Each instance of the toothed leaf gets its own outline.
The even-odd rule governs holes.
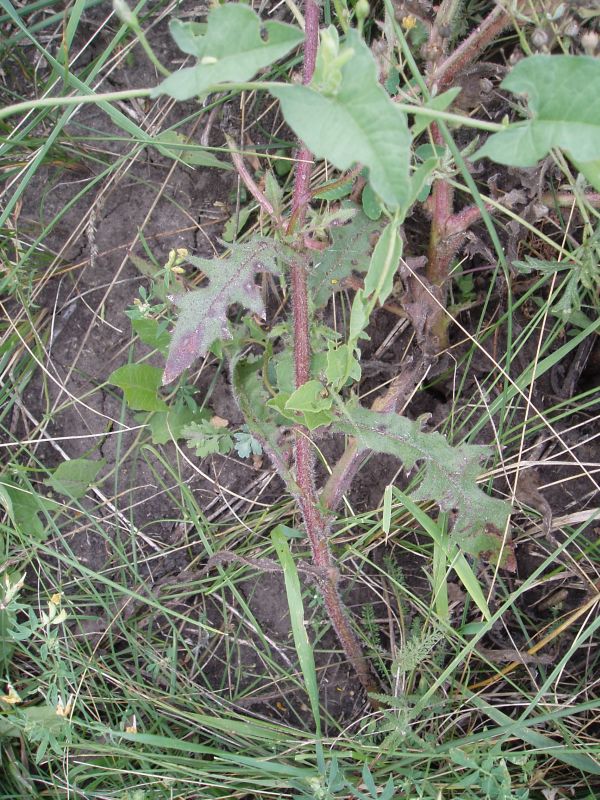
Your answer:
[[[313,293],[313,298],[316,306],[321,307],[326,305],[332,293],[341,287],[343,280],[351,275],[353,270],[360,272],[366,271],[369,265],[369,260],[373,247],[370,240],[373,235],[381,231],[382,226],[379,222],[371,220],[362,211],[358,211],[349,223],[331,228],[331,245],[319,257],[318,264],[309,272],[309,285]]]
[[[490,453],[487,447],[463,444],[453,447],[440,433],[423,431],[419,422],[391,413],[380,413],[357,407],[347,407],[345,416],[336,420],[335,429],[355,437],[361,450],[370,450],[395,456],[401,460],[405,469],[409,470],[419,463],[423,468],[423,478],[417,490],[412,496],[414,500],[433,501],[437,503],[441,511],[456,511],[456,517],[453,532],[455,536],[476,542],[485,529],[503,532],[511,507],[503,501],[488,496],[477,486],[477,478],[481,472],[480,461]]]
[[[253,313],[264,316],[264,306],[259,287],[255,284],[254,277],[257,272],[269,272],[277,275],[279,271],[276,261],[278,251],[276,241],[257,237],[242,244],[232,244],[230,255],[226,258],[212,260],[193,257],[187,259],[210,279],[208,286],[172,299],[180,310],[173,333],[162,384],[168,384],[174,380],[199,357],[205,355],[211,345],[218,339],[225,340],[232,338],[227,322],[228,306],[237,302]]]

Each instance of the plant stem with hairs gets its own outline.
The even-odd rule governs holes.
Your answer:
[[[297,485],[299,489],[298,501],[315,565],[321,576],[318,583],[328,615],[348,658],[367,692],[375,691],[377,686],[359,641],[352,628],[337,588],[337,574],[329,547],[330,520],[321,507],[315,484],[315,468],[314,445],[309,431],[297,425],[294,429],[294,457]],[[310,380],[310,319],[306,268],[307,254],[301,246],[291,265],[291,298],[293,313],[293,352],[296,389]],[[311,198],[310,181],[312,167],[311,152],[301,146],[296,167],[289,232],[291,228],[301,229]],[[319,34],[319,8],[315,0],[305,0],[305,36],[303,74],[303,82],[308,85],[314,72]]]

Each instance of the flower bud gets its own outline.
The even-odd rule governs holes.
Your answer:
[[[582,34],[580,41],[583,48],[586,54],[591,56],[595,55],[600,39],[599,35],[596,31],[590,30]]]
[[[531,36],[531,44],[536,50],[540,50],[545,47],[548,43],[549,39],[547,32],[541,28],[536,28],[533,32]]]
[[[355,13],[357,20],[362,22],[369,16],[370,8],[368,0],[358,0],[355,7]]]

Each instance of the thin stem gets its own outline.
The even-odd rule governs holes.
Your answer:
[[[35,109],[54,106],[59,107],[90,103],[97,103],[145,97],[149,97],[153,91],[153,87],[140,89],[124,90],[115,92],[55,97],[50,97],[26,101],[7,106],[0,110],[0,120],[20,113]],[[506,129],[506,125],[473,118],[467,116],[408,103],[397,102],[396,106],[403,112],[436,120],[493,133],[502,131]],[[260,82],[251,81],[247,82],[217,84],[213,87],[208,87],[206,93],[213,91],[223,92],[247,90],[263,90],[288,88],[293,91],[293,86],[277,82]],[[298,153],[298,159],[305,158],[308,152],[304,149]],[[514,129],[519,123],[510,126]]]
[[[151,96],[152,88],[143,89],[125,90],[106,93],[83,95],[75,95],[63,97],[49,97],[17,103],[6,107],[0,110],[0,120],[19,113],[41,108],[50,107],[55,107],[70,106],[89,103],[97,103],[131,99]]]
[[[232,137],[226,134],[225,136],[233,163],[237,171],[240,178],[248,190],[257,201],[265,213],[271,217],[279,226],[281,221],[277,216],[273,207],[252,177],[245,166],[242,154],[238,151],[237,146]]]

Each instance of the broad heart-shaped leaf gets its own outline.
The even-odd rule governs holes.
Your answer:
[[[145,411],[160,411],[169,409],[166,402],[157,395],[161,382],[161,369],[147,364],[129,364],[121,367],[112,372],[107,382],[115,385],[123,390],[126,403],[131,409]]]
[[[76,499],[85,495],[89,486],[93,483],[104,464],[104,460],[95,461],[88,459],[73,459],[61,463],[45,483],[59,493]]]
[[[491,533],[503,533],[510,510],[508,504],[485,494],[478,486],[476,480],[480,472],[480,461],[488,452],[486,447],[464,444],[454,447],[450,446],[445,437],[436,432],[425,432],[421,430],[420,423],[393,413],[380,413],[359,407],[346,407],[346,415],[335,422],[335,429],[355,437],[360,449],[389,454],[399,458],[408,471],[419,461],[424,469],[423,479],[413,498],[417,500],[428,500],[436,502],[442,511],[456,510],[457,514],[452,534],[464,540],[475,540],[488,529]]]
[[[586,168],[586,164],[600,159],[600,59],[586,56],[556,55],[535,55],[518,62],[501,84],[504,89],[527,96],[531,117],[527,122],[511,126],[506,130],[492,135],[475,154],[474,159],[486,156],[499,163],[522,167],[533,166],[554,147],[563,148],[595,187],[600,189],[600,181],[595,170]]]
[[[351,275],[352,271],[366,271],[369,265],[369,260],[372,249],[371,237],[381,231],[381,223],[368,218],[362,211],[357,209],[357,213],[347,224],[331,227],[332,244],[319,257],[319,261],[309,273],[309,286],[313,294],[313,301],[318,308],[326,305],[332,293],[339,288],[342,281]]]
[[[258,71],[283,57],[303,41],[305,35],[299,28],[276,21],[268,21],[261,25],[260,17],[248,6],[231,3],[215,8],[208,14],[206,32],[203,36],[196,24],[173,20],[170,27],[174,40],[183,51],[195,56],[198,60],[195,66],[179,70],[168,77],[153,90],[152,96],[166,94],[180,101],[201,95],[217,84],[225,82],[242,82],[250,80]],[[265,37],[261,37],[261,26]]]
[[[268,89],[279,99],[285,120],[316,157],[327,159],[340,170],[346,170],[358,161],[369,168],[369,180],[374,190],[392,210],[403,207],[409,202],[411,188],[409,176],[410,138],[405,115],[395,105],[377,79],[376,63],[368,47],[355,30],[350,30],[345,41],[346,50],[351,49],[354,53],[341,69],[342,79],[336,93],[324,94],[312,86],[288,85]]]
[[[204,355],[216,339],[232,339],[227,323],[228,306],[237,302],[255,314],[264,315],[264,306],[260,291],[254,280],[255,273],[263,271],[275,274],[279,272],[276,260],[278,252],[277,243],[273,240],[260,237],[255,237],[241,244],[232,244],[230,254],[227,258],[208,260],[189,256],[189,261],[207,275],[209,282],[207,287],[173,298],[180,309],[179,317],[175,326],[162,383],[167,384],[175,379],[200,356]]]

